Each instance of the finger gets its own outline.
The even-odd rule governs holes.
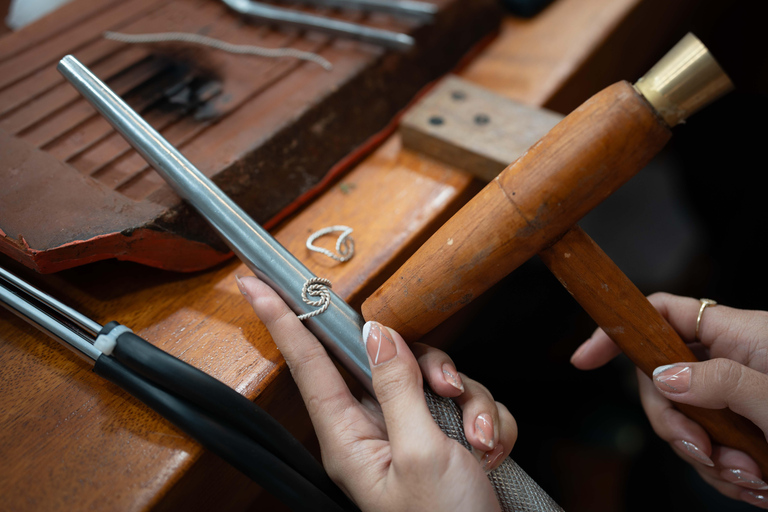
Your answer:
[[[601,328],[598,328],[589,339],[582,344],[576,351],[571,358],[571,363],[577,368],[583,370],[588,370],[597,368],[602,366],[621,353],[619,348]]]
[[[765,350],[757,350],[764,342],[764,334],[768,329],[768,312],[743,310],[720,305],[708,306],[702,314],[699,326],[699,341],[710,349],[712,357],[727,357],[764,372],[768,371],[768,355]],[[677,296],[665,293],[656,293],[647,298],[687,343],[696,342],[696,324],[702,302],[693,298]]]
[[[764,509],[768,509],[768,494],[764,492],[742,490],[739,497],[744,501],[751,504]]]
[[[503,447],[501,451],[510,452],[517,438],[517,426],[515,420],[506,408],[494,400],[490,392],[478,382],[463,375],[463,380],[465,384],[465,392],[455,399],[462,411],[465,435],[469,443],[477,449],[486,452],[494,450],[500,443]]]
[[[275,343],[285,359],[301,393],[319,438],[330,437],[345,409],[358,405],[340,374],[320,343],[308,330],[278,295],[267,284],[252,276],[237,277],[238,287],[269,331]]]
[[[686,460],[710,468],[714,467],[714,463],[711,458],[712,448],[709,436],[701,426],[674,408],[673,404],[658,392],[651,380],[638,369],[638,380],[641,402],[653,429],[660,438],[670,443],[677,453]]]
[[[487,472],[494,470],[501,464],[506,457],[508,457],[515,444],[518,436],[518,429],[517,424],[513,416],[504,404],[496,402],[497,409],[500,420],[498,431],[499,431],[499,440],[495,448],[491,451],[485,454],[482,461],[483,469]]]
[[[371,368],[373,389],[382,410],[392,451],[393,464],[400,462],[404,464],[416,457],[440,453],[436,448],[435,442],[447,440],[433,419],[425,401],[421,370],[413,354],[400,335],[376,322],[371,321],[364,324],[363,335]]]
[[[741,495],[744,489],[730,483],[726,482],[710,473],[706,472],[698,471],[703,480],[723,495],[736,500],[741,499]]]
[[[750,456],[743,452],[729,447],[720,446],[716,446],[713,450],[712,458],[718,468],[720,468],[719,477],[723,480],[741,487],[753,490],[768,490],[768,485],[763,481],[761,472],[758,465]]]
[[[464,392],[464,386],[460,375],[452,359],[444,352],[440,350],[421,343],[412,343],[411,348],[421,369],[423,375],[426,379],[431,389],[440,396],[445,397],[455,397]]]
[[[653,373],[653,381],[656,387],[664,396],[673,401],[711,409],[728,408],[752,421],[765,432],[768,430],[768,376],[732,360],[719,358],[704,362],[688,363],[677,363],[656,368]]]

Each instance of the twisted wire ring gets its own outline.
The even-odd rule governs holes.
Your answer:
[[[324,312],[328,309],[331,300],[330,293],[331,281],[325,278],[315,277],[306,281],[302,288],[302,300],[307,304],[313,307],[319,307],[319,309],[303,314],[298,316],[299,320],[305,320],[311,318]],[[309,297],[318,297],[318,300],[313,300]]]

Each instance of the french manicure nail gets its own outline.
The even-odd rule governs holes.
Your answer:
[[[707,466],[714,467],[714,463],[701,449],[691,442],[684,440],[676,440],[673,444],[675,445],[694,460]]]
[[[237,285],[238,288],[241,293],[246,299],[250,299],[250,297],[247,292],[241,280],[241,276],[237,274],[236,273],[235,277]]]
[[[722,478],[727,481],[741,486],[759,490],[768,490],[768,484],[759,478],[758,476],[746,471],[740,469],[726,468],[721,473]]]
[[[456,370],[450,364],[446,363],[442,367],[442,371],[445,381],[452,386],[458,389],[463,393],[464,389],[463,383],[460,376]]]
[[[382,364],[394,358],[397,354],[397,350],[396,345],[388,330],[377,322],[370,321],[365,324],[363,328],[363,338],[366,343],[366,348],[373,367]]]
[[[491,451],[494,447],[494,443],[493,439],[494,433],[493,425],[491,416],[486,413],[479,414],[475,421],[475,430],[480,441],[482,443]]]
[[[489,472],[493,470],[497,466],[501,459],[503,455],[504,450],[502,445],[498,444],[493,450],[486,452],[482,459],[482,467],[485,472]]]
[[[677,393],[683,393],[688,391],[690,387],[691,368],[687,366],[671,365],[665,365],[655,369],[653,373],[654,380],[662,391]]]
[[[765,494],[748,491],[741,495],[744,497],[744,501],[762,508],[768,508],[768,496]]]

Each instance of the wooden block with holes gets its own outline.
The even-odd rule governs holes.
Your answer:
[[[468,171],[484,181],[490,181],[560,121],[563,116],[545,109],[528,106],[501,96],[457,76],[450,75],[404,116],[400,129],[404,146],[432,157],[440,161]]]
[[[136,152],[103,120],[55,70],[56,62],[68,53],[76,56],[260,223],[270,220],[310,191],[349,154],[365,148],[366,141],[385,128],[421,87],[453,68],[461,57],[498,26],[498,7],[494,0],[433,0],[440,8],[433,24],[345,10],[321,9],[324,15],[407,33],[416,37],[416,47],[405,53],[307,31],[289,30],[249,22],[217,0],[76,0],[26,28],[0,38],[0,183],[0,251],[40,272],[48,273],[106,258],[125,259],[172,270],[189,271],[207,268],[231,256],[228,250],[201,218],[192,213]],[[275,48],[290,47],[319,54],[334,65],[330,73],[317,64],[284,57],[275,59],[230,54],[209,48],[176,44],[132,45],[102,38],[104,31],[138,34],[174,31],[201,34],[230,43]]]

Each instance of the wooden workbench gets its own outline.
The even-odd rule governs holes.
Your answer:
[[[0,461],[0,508],[7,510],[165,510],[185,508],[201,510],[247,510],[258,498],[258,488],[129,395],[90,372],[89,365],[12,315],[0,310]],[[307,418],[284,363],[266,331],[236,290],[234,276],[247,270],[235,260],[198,274],[175,274],[127,263],[103,262],[45,277],[34,276],[2,257],[0,264],[24,275],[44,289],[102,323],[116,319],[156,345],[211,374],[268,409],[300,438],[310,433]],[[477,190],[477,185],[466,173],[401,149],[396,134],[299,214],[274,231],[278,240],[321,276],[331,279],[335,291],[357,307],[426,237]],[[525,103],[567,112],[603,86],[621,78],[635,79],[680,36],[680,21],[697,2],[667,2],[663,0],[558,0],[533,20],[507,19],[497,40],[460,72],[465,78]],[[336,223],[354,227],[357,256],[344,265],[305,251],[305,238],[313,231]],[[645,30],[653,19],[654,32]]]

